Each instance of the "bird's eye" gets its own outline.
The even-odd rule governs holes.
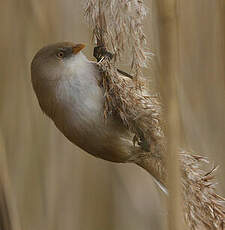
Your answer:
[[[59,58],[63,58],[64,57],[64,53],[61,51],[60,50],[57,54],[58,59]]]

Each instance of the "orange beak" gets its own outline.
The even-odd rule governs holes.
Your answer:
[[[85,49],[85,45],[83,44],[78,44],[74,46],[73,49],[73,53],[76,54],[82,50],[84,47]]]

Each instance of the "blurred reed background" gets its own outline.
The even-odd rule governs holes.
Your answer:
[[[137,230],[158,230],[163,229],[163,222],[166,214],[158,193],[148,174],[136,166],[128,165],[118,165],[91,157],[70,143],[41,112],[30,83],[30,63],[35,52],[45,44],[64,40],[90,43],[91,33],[83,18],[82,1],[74,0],[39,0],[8,0],[3,2],[0,11],[1,38],[0,49],[0,134],[1,171],[5,172],[1,183],[7,184],[6,191],[10,190],[8,196],[10,209],[15,229],[32,230],[40,229],[53,230],[61,229],[98,230]],[[179,92],[180,108],[184,137],[184,144],[198,153],[209,156],[210,160],[221,166],[218,172],[219,188],[222,194],[225,195],[225,99],[225,4],[223,0],[188,0],[180,0],[180,27],[179,39],[181,71]],[[159,57],[159,26],[162,22],[158,20],[155,2],[145,1],[151,9],[151,13],[146,21],[146,30],[155,56],[152,61],[152,67],[145,73],[153,77],[152,84],[154,85],[154,77],[158,75]],[[91,59],[93,46],[89,44],[85,52]]]
[[[191,149],[198,154],[208,156],[210,161],[216,165],[221,165],[217,173],[219,182],[218,189],[224,196],[225,192],[225,105],[225,2],[222,0],[209,1],[211,0],[192,0],[188,1],[182,0],[177,0],[178,6],[178,19],[179,17],[178,30],[179,61],[180,65],[179,68],[180,74],[178,80],[179,87],[178,92],[181,119],[182,121],[182,142],[186,149]],[[153,21],[153,48],[155,55],[152,66],[154,70],[155,76],[158,76],[158,71],[160,64],[160,39],[159,34],[163,24],[167,24],[166,19],[160,20],[157,14],[157,2],[153,1],[152,9]]]

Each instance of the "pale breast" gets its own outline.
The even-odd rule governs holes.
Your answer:
[[[69,80],[60,83],[57,87],[56,97],[57,101],[56,111],[53,119],[56,125],[65,136],[72,142],[81,148],[95,156],[111,161],[124,162],[130,157],[130,150],[133,146],[127,131],[120,122],[112,119],[105,120],[103,113],[103,105],[104,101],[103,92],[96,82],[91,82],[90,84],[86,84],[70,81]]]

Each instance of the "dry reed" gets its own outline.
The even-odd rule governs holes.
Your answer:
[[[146,65],[150,53],[146,51],[146,41],[143,29],[143,21],[146,11],[143,1],[129,1],[115,0],[111,1],[95,0],[87,0],[85,7],[85,13],[89,23],[93,30],[93,36],[97,39],[97,44],[103,46],[115,56],[112,62],[106,58],[101,61],[99,65],[103,73],[103,80],[102,84],[105,91],[105,117],[112,116],[119,116],[123,122],[134,135],[133,143],[138,142],[142,150],[136,154],[133,161],[144,168],[158,180],[165,185],[167,184],[167,168],[165,162],[167,147],[164,132],[165,121],[163,120],[162,111],[163,106],[158,95],[154,95],[146,94],[146,88],[143,82],[141,68]],[[225,229],[225,209],[222,203],[224,199],[216,194],[213,181],[215,177],[212,175],[215,170],[206,173],[202,168],[202,161],[206,162],[203,158],[195,155],[185,150],[181,150],[180,159],[183,187],[183,193],[185,220],[190,228],[194,230],[201,229]],[[118,73],[116,67],[122,59],[126,59],[135,78],[133,82],[129,79],[121,78]]]
[[[186,226],[183,217],[184,216],[182,206],[183,203],[181,183],[181,174],[179,156],[177,153],[177,149],[181,146],[181,128],[179,112],[179,105],[177,85],[178,80],[181,76],[180,70],[179,43],[179,20],[176,13],[178,2],[177,0],[161,0],[156,3],[158,6],[158,13],[160,22],[166,19],[167,23],[160,23],[160,36],[159,34],[160,42],[160,81],[160,91],[164,103],[167,107],[166,112],[161,119],[165,119],[167,123],[166,128],[164,131],[167,142],[166,164],[168,176],[167,183],[167,187],[169,191],[169,196],[167,201],[168,217],[168,226],[170,230],[175,230],[186,229]]]
[[[0,229],[5,230],[19,230],[21,229],[19,221],[19,217],[17,208],[16,206],[14,194],[13,195],[10,181],[11,182],[9,178],[8,171],[5,148],[2,140],[1,133],[0,136]]]

